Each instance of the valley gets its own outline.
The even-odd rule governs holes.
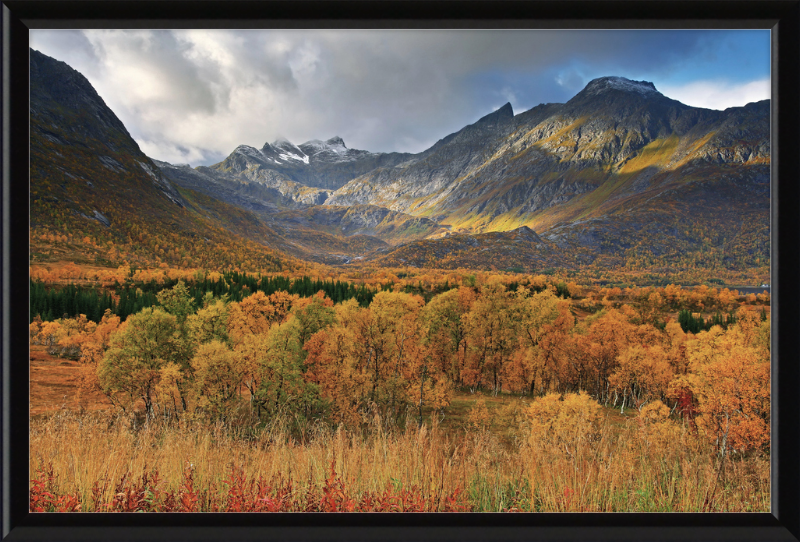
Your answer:
[[[241,144],[216,164],[193,167],[149,158],[85,77],[66,64],[31,49],[29,318],[31,511],[335,512],[345,511],[450,512],[766,512],[770,506],[770,293],[759,285],[770,283],[770,152],[768,99],[720,111],[689,106],[665,96],[652,83],[610,76],[593,79],[565,103],[547,103],[516,113],[510,102],[415,154],[352,149],[338,136],[295,144],[282,137],[259,148]]]

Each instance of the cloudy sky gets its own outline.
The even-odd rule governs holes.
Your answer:
[[[30,47],[63,61],[85,75],[149,157],[171,162],[205,166],[223,160],[239,143],[259,147],[282,136],[295,143],[341,136],[348,147],[376,151],[418,152],[510,101],[516,114],[542,103],[567,101],[593,78],[610,75],[650,81],[665,95],[693,106],[721,109],[769,98],[769,31],[660,31],[422,30],[30,30]]]

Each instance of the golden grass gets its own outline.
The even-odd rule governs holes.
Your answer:
[[[91,509],[93,485],[108,480],[100,502],[111,503],[116,483],[125,475],[134,480],[156,468],[164,481],[162,491],[178,491],[187,463],[193,465],[195,488],[221,493],[226,489],[223,481],[233,468],[241,469],[245,477],[290,481],[297,493],[324,486],[332,464],[344,483],[349,497],[357,501],[366,493],[416,486],[424,498],[430,499],[462,489],[475,511],[674,511],[695,512],[710,511],[765,512],[769,510],[769,461],[759,456],[727,460],[722,466],[709,446],[677,422],[670,421],[670,437],[641,425],[636,415],[627,419],[606,415],[600,434],[591,440],[582,440],[571,450],[542,435],[531,438],[524,424],[513,423],[524,410],[518,402],[488,399],[488,407],[493,419],[493,430],[470,429],[464,420],[468,404],[460,405],[448,428],[428,418],[420,429],[414,422],[403,428],[392,427],[375,416],[368,417],[360,430],[332,429],[320,423],[291,429],[292,420],[276,421],[260,432],[239,429],[220,423],[210,426],[198,422],[150,423],[134,427],[128,418],[108,413],[80,415],[65,411],[30,422],[30,466],[32,479],[37,468],[52,465],[56,478],[53,486],[57,494],[77,493],[85,509]]]
[[[630,421],[615,429],[611,423],[604,426],[600,440],[591,446],[581,447],[572,453],[560,453],[551,445],[533,444],[527,463],[528,477],[533,488],[533,507],[539,511],[597,512],[627,511],[632,512],[765,512],[769,510],[769,461],[755,457],[720,462],[708,445],[692,437],[686,426],[680,429],[675,440],[663,440],[637,423]]]
[[[135,480],[155,467],[166,482],[165,491],[178,490],[187,463],[194,467],[195,488],[224,487],[223,480],[233,466],[242,469],[248,478],[292,480],[296,489],[303,492],[310,486],[323,486],[332,463],[353,494],[383,491],[387,486],[420,487],[424,493],[449,492],[459,484],[460,472],[449,457],[448,443],[434,427],[386,432],[377,419],[369,433],[332,430],[321,424],[309,427],[305,443],[291,436],[286,422],[277,422],[251,439],[221,423],[209,427],[200,423],[182,423],[174,425],[153,422],[134,429],[126,418],[108,414],[85,416],[63,412],[46,419],[32,421],[30,462],[31,474],[40,466],[53,465],[59,493],[77,492],[83,502],[91,502],[91,489],[96,480],[110,480],[101,502],[112,502],[114,485],[125,473]]]

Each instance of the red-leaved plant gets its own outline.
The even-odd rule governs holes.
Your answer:
[[[326,512],[457,512],[470,511],[472,507],[461,489],[457,487],[451,494],[426,497],[416,485],[406,489],[389,485],[381,492],[366,492],[358,496],[349,493],[344,479],[338,474],[332,461],[330,472],[321,488],[310,482],[304,494],[296,494],[291,480],[286,483],[280,479],[247,478],[242,467],[231,465],[228,474],[222,481],[225,491],[217,491],[214,483],[201,492],[195,488],[194,467],[186,463],[181,484],[177,491],[163,490],[164,481],[157,470],[146,471],[137,479],[125,473],[116,485],[110,503],[102,502],[109,481],[104,478],[93,483],[91,510],[107,512]],[[55,478],[52,465],[45,469],[40,467],[32,482],[30,496],[30,511],[35,512],[69,512],[82,511],[78,493],[58,495],[55,489]]]

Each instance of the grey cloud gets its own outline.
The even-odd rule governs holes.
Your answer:
[[[300,89],[300,94],[313,90],[315,95],[304,96],[303,102],[318,113],[317,127],[343,135],[352,131],[351,143],[377,150],[422,150],[401,148],[401,141],[415,140],[430,143],[445,135],[442,129],[455,130],[489,112],[487,104],[476,101],[478,97],[484,98],[492,92],[485,89],[471,90],[468,79],[481,70],[506,71],[514,73],[544,72],[555,63],[567,62],[575,59],[596,65],[602,61],[610,71],[620,64],[653,72],[697,47],[697,40],[687,34],[679,43],[679,53],[668,53],[667,43],[676,41],[665,34],[656,35],[631,32],[612,40],[602,33],[547,32],[543,33],[484,31],[442,33],[429,31],[390,31],[377,34],[366,30],[341,34],[323,33],[309,39],[318,41],[328,76],[319,80],[325,84],[312,89]],[[525,88],[517,92],[526,109],[542,101],[565,101],[586,83],[576,72],[569,81],[568,92],[549,81],[534,86],[548,90],[542,99],[524,94]],[[368,121],[382,115],[385,120],[379,124]],[[325,137],[325,133],[318,132],[307,137]],[[303,127],[295,124],[296,132],[301,132]]]
[[[241,46],[237,51],[236,57],[239,62],[237,69],[237,75],[243,80],[250,80],[251,84],[263,84],[286,93],[297,89],[297,84],[293,76],[292,71],[288,64],[290,51],[281,52],[269,51],[268,47],[269,43],[259,31],[242,31],[242,41]]]
[[[211,84],[219,78],[215,72],[193,62],[186,55],[188,47],[176,39],[172,32],[156,30],[144,33],[113,32],[112,36],[113,44],[106,45],[108,41],[101,39],[96,40],[99,55],[108,65],[115,62],[114,56],[122,48],[126,49],[126,55],[129,61],[141,67],[159,79],[162,84],[170,89],[169,93],[158,98],[157,105],[169,105],[183,110],[213,113],[217,106],[214,94],[211,89]],[[144,108],[152,104],[142,104]]]
[[[417,152],[510,100],[517,113],[543,102],[566,101],[593,76],[632,74],[647,78],[679,70],[688,57],[704,55],[709,40],[704,32],[636,31],[613,32],[591,31],[390,30],[314,31],[289,30],[243,31],[204,31],[192,36],[182,31],[160,31],[142,34],[96,33],[87,38],[77,31],[58,36],[49,31],[31,31],[32,41],[43,44],[42,52],[65,61],[88,76],[111,106],[133,134],[148,142],[148,152],[204,158],[195,163],[212,163],[242,143],[259,146],[282,135],[295,142],[341,136],[349,147],[380,151]],[[165,87],[169,92],[119,96],[127,90],[114,85],[113,79],[123,73],[118,63],[123,54],[133,66],[151,75],[146,84]]]

